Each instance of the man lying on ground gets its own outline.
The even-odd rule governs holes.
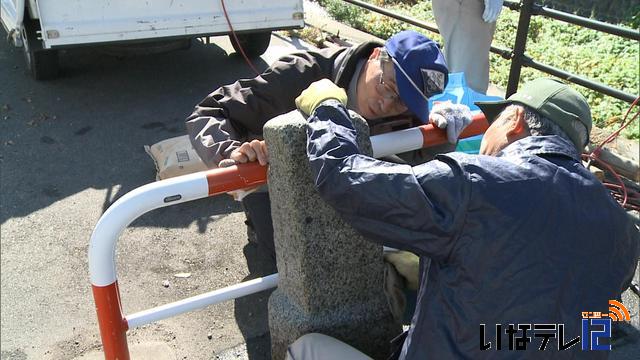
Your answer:
[[[206,97],[186,120],[187,131],[194,148],[209,168],[256,161],[264,165],[268,162],[268,153],[262,137],[263,127],[268,120],[296,109],[294,99],[313,82],[323,78],[330,79],[350,95],[346,106],[366,118],[374,131],[379,127],[396,130],[388,118],[404,114],[415,117],[419,121],[406,126],[414,126],[428,121],[429,112],[427,100],[430,96],[442,92],[447,83],[448,71],[444,58],[437,44],[423,35],[413,31],[403,31],[393,36],[384,44],[371,41],[352,48],[332,48],[299,52],[281,58],[260,75],[252,79],[245,79],[219,88]],[[268,193],[263,190],[244,196],[242,202],[246,213],[250,239],[254,239],[275,258],[273,231]],[[466,124],[466,118],[443,113],[436,123],[440,127],[447,127],[449,139],[453,144]],[[405,154],[404,159],[410,163],[425,162],[432,153]],[[452,145],[432,150],[442,152],[454,150]]]

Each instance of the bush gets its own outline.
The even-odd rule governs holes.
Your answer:
[[[526,54],[537,61],[602,83],[629,93],[638,94],[640,87],[638,64],[639,50],[637,42],[543,17],[534,17],[531,21],[527,44]],[[404,29],[413,29],[421,32],[441,43],[442,39],[439,35],[409,25],[338,0],[324,0],[320,2],[333,17],[351,26],[370,33],[381,38],[387,38],[393,34]],[[595,125],[601,127],[618,128],[624,114],[629,107],[627,103],[576,85],[574,87],[586,97],[591,107]],[[430,1],[373,0],[369,2],[408,16],[431,23],[435,23]],[[505,8],[499,18],[493,45],[513,49],[519,13]],[[490,70],[491,82],[506,89],[511,62],[493,53],[490,58]],[[549,75],[530,68],[522,68],[520,84],[538,77]],[[637,119],[623,134],[629,138],[640,139],[640,123]]]

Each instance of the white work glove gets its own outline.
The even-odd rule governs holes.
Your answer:
[[[484,21],[488,23],[496,22],[502,9],[503,5],[503,0],[484,0],[484,11],[482,16]]]
[[[254,192],[260,188],[260,186],[250,188],[237,190],[226,192],[233,197],[235,201],[241,201],[246,196]],[[235,160],[231,159],[223,159],[218,163],[218,168],[223,168],[233,166],[239,164]]]
[[[430,113],[429,118],[430,122],[439,128],[443,129],[446,128],[447,136],[449,142],[455,144],[464,128],[470,124],[472,120],[472,115],[468,106],[461,104],[454,104],[449,101],[436,104]]]

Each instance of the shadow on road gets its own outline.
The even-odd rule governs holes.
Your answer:
[[[15,217],[22,217],[89,189],[108,189],[102,201],[102,210],[129,191],[155,180],[155,167],[142,147],[168,138],[185,134],[184,121],[196,104],[217,87],[254,74],[242,58],[233,54],[229,55],[219,46],[194,41],[190,49],[159,54],[130,57],[108,56],[96,48],[71,49],[60,53],[61,76],[53,81],[36,82],[27,75],[21,49],[13,48],[4,41],[0,46],[0,67],[5,81],[0,81],[1,115],[0,129],[2,156],[0,225]],[[157,220],[147,219],[135,222],[133,226],[185,227],[198,218],[200,231],[206,228],[209,216],[240,211],[240,207],[224,195],[211,200],[161,209]],[[269,65],[259,58],[254,64],[261,70]]]
[[[246,343],[248,358],[251,360],[271,360],[271,345],[268,324],[268,299],[274,289],[271,289],[254,294],[236,299],[234,309],[236,322],[243,335]],[[277,272],[276,262],[268,250],[254,243],[247,243],[243,250],[249,270],[249,275],[242,280],[246,281],[273,274]]]

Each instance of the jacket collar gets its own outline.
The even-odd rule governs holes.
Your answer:
[[[347,89],[351,80],[354,75],[359,60],[366,59],[370,56],[374,48],[384,46],[380,43],[375,41],[369,41],[358,45],[360,46],[349,48],[341,54],[341,59],[335,63],[340,63],[335,71],[335,76],[334,83],[340,87]]]
[[[514,142],[506,147],[496,155],[499,157],[522,155],[544,155],[544,154],[565,156],[578,161],[580,160],[580,155],[573,144],[559,136],[555,135],[549,135],[545,136],[529,136]]]

